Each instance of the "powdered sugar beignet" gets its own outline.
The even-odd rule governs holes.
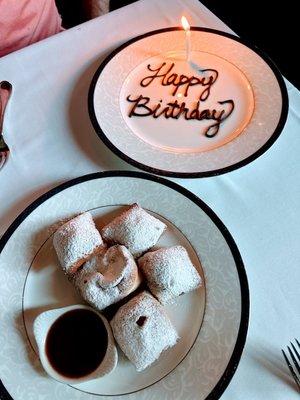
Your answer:
[[[137,204],[133,204],[129,209],[114,219],[101,230],[102,238],[108,242],[121,244],[125,245],[135,258],[139,256],[146,251],[155,245],[166,228],[165,224],[156,218],[149,214],[141,207]]]
[[[154,361],[158,359],[162,352],[168,348],[174,346],[179,338],[177,333],[170,320],[163,308],[155,298],[149,293],[144,291],[132,299],[120,308],[112,320],[111,324],[114,336],[117,342],[122,350],[128,358],[135,366],[137,371],[141,371],[151,365]]]
[[[87,302],[98,310],[102,310],[112,304],[117,302],[125,297],[135,290],[139,285],[141,281],[138,269],[134,259],[126,247],[119,245],[115,245],[103,251],[84,264],[82,268],[78,273],[74,275],[73,282],[75,286],[83,298]]]
[[[193,290],[199,287],[202,283],[201,278],[191,261],[185,248],[181,246],[174,246],[167,248],[162,248],[155,251],[146,253],[145,255],[138,260],[138,264],[142,271],[147,281],[148,286],[153,295],[163,304],[172,303],[176,297]]]
[[[85,212],[68,221],[58,228],[53,237],[53,244],[59,259],[61,266],[65,273],[70,275],[74,274],[77,270],[91,255],[96,253],[102,249],[104,245],[100,233],[96,228],[91,213]]]

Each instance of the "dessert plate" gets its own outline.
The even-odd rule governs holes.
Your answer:
[[[109,398],[113,395],[117,398],[144,399],[157,398],[185,400],[187,395],[194,399],[216,399],[220,397],[234,373],[240,359],[247,333],[249,309],[249,295],[246,275],[239,252],[228,230],[208,206],[191,193],[174,183],[144,173],[115,171],[92,174],[75,179],[57,187],[39,198],[19,216],[0,240],[0,301],[3,314],[0,339],[0,377],[4,385],[2,391],[6,390],[14,400],[28,398],[50,400]],[[180,244],[186,247],[188,252],[204,281],[204,287],[179,298],[177,302],[166,309],[181,338],[175,347],[165,352],[152,366],[141,373],[137,373],[132,365],[121,352],[117,368],[110,374],[102,378],[72,386],[62,384],[48,377],[39,363],[32,328],[34,318],[43,311],[83,302],[61,271],[52,244],[52,235],[60,220],[71,217],[80,212],[90,210],[99,228],[118,213],[121,207],[135,202],[139,204],[167,224],[168,228],[158,243],[162,246]]]
[[[245,165],[263,154],[274,142],[282,131],[287,117],[288,105],[287,91],[282,76],[269,58],[260,51],[233,35],[210,29],[193,27],[191,31],[191,50],[187,59],[185,48],[185,32],[178,28],[169,28],[151,32],[133,39],[118,48],[107,57],[98,68],[91,83],[88,100],[90,117],[97,134],[110,149],[126,161],[139,168],[156,174],[180,177],[199,177],[216,175],[230,171]]]

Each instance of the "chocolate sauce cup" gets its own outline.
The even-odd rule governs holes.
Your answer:
[[[67,307],[49,310],[40,314],[35,320],[33,326],[33,330],[38,349],[40,361],[45,371],[54,379],[63,383],[72,384],[77,384],[86,381],[99,378],[112,372],[117,365],[118,355],[111,329],[109,324],[105,317],[91,307],[83,305],[73,305]],[[107,332],[107,346],[105,354],[103,358],[93,371],[81,376],[71,377],[63,374],[55,368],[48,355],[46,347],[48,334],[57,320],[65,314],[71,311],[75,311],[76,310],[88,310],[96,314],[98,318],[100,318]],[[76,352],[76,345],[73,351]]]

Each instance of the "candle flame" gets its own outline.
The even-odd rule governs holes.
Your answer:
[[[185,16],[182,16],[181,19],[181,23],[183,28],[186,32],[190,30],[190,26],[188,21],[187,20]]]

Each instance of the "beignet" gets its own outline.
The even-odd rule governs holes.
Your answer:
[[[138,269],[134,259],[126,247],[119,245],[115,245],[93,257],[89,261],[85,263],[80,271],[74,275],[73,282],[76,288],[84,299],[86,301],[98,310],[101,310],[117,302],[125,297],[135,290],[139,285],[141,281]]]
[[[168,348],[174,346],[179,338],[177,333],[165,311],[158,301],[147,291],[143,291],[120,308],[112,320],[111,324],[114,336],[121,349],[127,357],[135,366],[137,371],[141,371],[151,365],[154,361],[158,359],[162,352]]]
[[[148,213],[141,207],[137,204],[133,204],[130,208],[118,216],[105,226],[103,228],[101,232],[103,239],[111,243],[117,243],[126,246],[135,258],[139,256],[156,244],[166,227],[166,225],[162,222]]]
[[[163,304],[171,303],[180,295],[191,291],[199,287],[202,283],[201,277],[191,261],[185,248],[181,246],[171,246],[173,247],[163,248],[147,253],[138,260],[138,264],[144,275],[151,293]]]
[[[96,253],[102,249],[104,245],[100,234],[96,227],[91,214],[87,212],[84,212],[60,226],[54,234],[53,239],[53,244],[62,268],[66,274],[70,275],[74,274],[77,270],[91,255]]]

